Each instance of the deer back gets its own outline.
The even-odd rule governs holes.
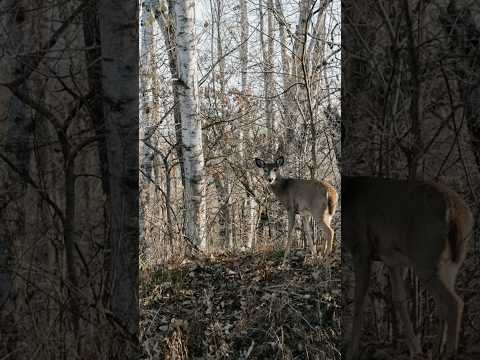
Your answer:
[[[293,208],[295,212],[301,213],[306,211],[307,212],[314,213],[324,211],[328,204],[328,198],[336,204],[338,196],[334,188],[326,182],[314,180],[286,178],[281,178],[275,184],[270,186],[271,189],[282,204],[288,209]]]
[[[390,265],[401,264],[432,268],[442,260],[457,261],[464,258],[469,237],[473,227],[473,217],[467,206],[458,194],[439,184],[417,181],[408,181],[362,177],[344,177],[342,181],[342,218],[343,236],[346,246],[354,253],[359,253],[381,260]]]

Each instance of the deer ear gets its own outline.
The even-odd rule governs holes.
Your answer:
[[[276,166],[279,167],[283,166],[284,164],[284,157],[282,156],[278,158],[277,159],[275,162]]]
[[[258,158],[255,158],[255,162],[257,166],[257,167],[262,168],[265,166],[265,162],[262,160]]]

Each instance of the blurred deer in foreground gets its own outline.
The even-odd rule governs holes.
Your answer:
[[[264,176],[268,183],[270,188],[277,198],[287,210],[288,214],[288,234],[285,245],[284,264],[289,253],[291,244],[291,236],[295,221],[295,215],[298,214],[303,216],[308,213],[312,215],[315,220],[320,220],[320,225],[324,232],[326,238],[323,253],[325,254],[332,251],[334,235],[334,231],[331,226],[331,221],[336,209],[338,198],[337,193],[333,186],[323,181],[301,179],[285,178],[282,176],[279,169],[284,163],[284,157],[279,157],[275,162],[269,163],[257,158],[255,159],[256,165],[264,170]],[[308,225],[304,227],[307,231],[307,240],[313,255],[316,253],[311,232]]]
[[[415,334],[407,309],[407,295],[405,290],[403,277],[406,267],[413,267],[420,280],[434,298],[438,310],[441,323],[434,359],[446,359],[455,357],[457,351],[463,308],[463,302],[455,291],[455,283],[458,271],[466,256],[468,243],[473,235],[473,215],[459,195],[442,185],[428,182],[393,180],[362,177],[342,177],[342,240],[352,255],[354,263],[355,285],[354,313],[351,342],[347,351],[346,360],[359,359],[359,343],[362,325],[364,303],[369,283],[371,264],[374,260],[381,260],[389,267],[394,304],[403,325],[411,358],[422,353],[421,345]]]

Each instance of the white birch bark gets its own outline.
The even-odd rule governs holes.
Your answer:
[[[202,141],[202,122],[199,116],[197,66],[197,57],[195,23],[195,12],[196,8],[194,0],[178,0],[175,7],[177,23],[176,33],[177,45],[177,52],[179,103],[182,125],[183,154],[184,160],[185,184],[186,237],[203,251],[207,246],[205,234],[206,218],[206,210],[204,176],[204,161]]]
[[[142,156],[141,166],[147,177],[151,178],[151,173],[154,154],[152,148],[150,139],[151,135],[148,130],[152,123],[152,116],[153,112],[151,108],[154,105],[152,93],[152,79],[151,72],[155,71],[151,66],[151,57],[153,42],[153,22],[154,0],[144,0],[140,9],[140,29],[141,33],[140,50],[140,86],[139,93],[140,105],[139,120],[141,141],[140,144],[140,149]]]
[[[140,13],[140,39],[139,46],[140,64],[139,95],[140,106],[139,113],[139,132],[140,136],[139,149],[141,156],[141,160],[140,167],[144,175],[148,178],[144,180],[143,185],[140,189],[141,203],[139,211],[139,221],[140,243],[147,247],[145,236],[145,211],[149,203],[150,186],[149,186],[152,175],[152,170],[154,153],[151,147],[150,136],[148,129],[151,124],[151,118],[153,101],[151,89],[152,83],[150,74],[151,70],[150,63],[153,39],[153,28],[151,19],[153,18],[153,0],[145,0],[141,2]],[[145,251],[149,251],[148,246]]]
[[[170,73],[173,79],[177,79],[178,77],[176,46],[176,25],[175,6],[176,0],[168,0],[166,4],[164,2],[160,5],[157,3],[154,11],[157,22],[163,35],[165,46],[167,51]],[[184,174],[182,141],[181,118],[179,106],[179,83],[174,81],[172,85],[174,108],[175,134],[177,143],[176,150],[177,156],[179,161],[182,178],[182,184],[185,189],[185,174]]]

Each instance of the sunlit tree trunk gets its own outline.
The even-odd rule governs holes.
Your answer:
[[[205,251],[207,245],[205,234],[206,218],[206,208],[204,178],[204,160],[202,140],[202,122],[199,116],[198,93],[196,36],[195,25],[195,12],[196,8],[194,0],[177,1],[175,9],[177,22],[176,36],[177,42],[177,58],[179,102],[182,125],[182,134],[185,180],[186,237],[194,245]]]
[[[172,79],[178,79],[176,44],[176,27],[175,4],[175,0],[168,0],[168,7],[160,6],[158,2],[156,3],[154,13],[160,28],[162,32],[168,57],[169,68]],[[180,86],[179,82],[173,81],[172,84],[172,88],[174,107],[173,111],[175,127],[175,134],[177,143],[175,148],[179,162],[182,179],[182,183],[185,189],[185,178],[183,162],[182,129],[180,109],[180,104],[179,96]]]
[[[153,85],[151,71],[152,73],[151,55],[153,51],[153,28],[152,24],[154,17],[154,0],[145,0],[141,2],[140,13],[140,41],[139,48],[140,64],[139,81],[140,85],[139,90],[139,129],[140,139],[139,148],[141,156],[140,161],[140,166],[141,172],[140,177],[144,179],[140,189],[141,203],[139,214],[139,221],[140,243],[143,249],[150,254],[149,243],[145,237],[145,212],[146,208],[150,202],[152,188],[152,171],[155,155],[152,144],[152,135],[151,130],[153,109],[154,103],[152,93],[152,87]]]

